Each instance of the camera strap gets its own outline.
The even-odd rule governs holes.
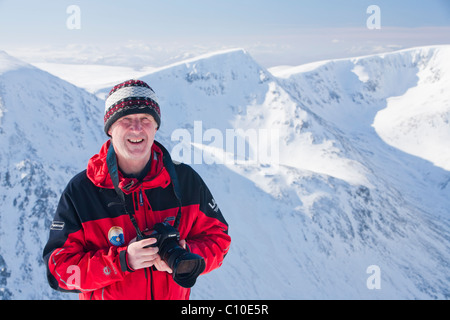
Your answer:
[[[169,174],[171,178],[174,193],[179,205],[178,211],[174,224],[174,229],[178,229],[179,224],[181,216],[181,208],[182,204],[181,199],[181,192],[180,188],[177,174],[172,160],[169,153],[165,148],[165,147],[155,140],[154,143],[162,150],[163,154],[163,164]]]
[[[112,140],[109,148],[106,160],[108,169],[114,188],[122,203],[125,211],[128,215],[133,225],[136,230],[138,240],[144,239],[144,237],[138,226],[136,221],[133,215],[128,211],[126,203],[125,196],[123,192],[119,186],[119,179],[117,161],[115,151],[113,147]]]
[[[116,154],[111,141],[108,151],[106,160],[109,173],[115,190],[117,194],[123,205],[125,211],[128,215],[133,225],[136,230],[137,236],[139,240],[143,239],[144,237],[138,226],[133,214],[128,210],[125,198],[125,195],[119,186],[119,178],[117,161]],[[153,142],[163,151],[163,164],[168,172],[171,178],[173,187],[174,194],[178,201],[178,212],[174,224],[174,228],[178,229],[179,224],[181,216],[181,193],[177,176],[173,163],[167,151],[161,144],[156,141]]]

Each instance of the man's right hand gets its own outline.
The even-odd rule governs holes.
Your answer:
[[[160,257],[158,253],[159,249],[156,247],[146,247],[156,243],[157,242],[156,238],[148,238],[138,241],[132,240],[129,244],[127,250],[127,257],[128,263],[131,268],[135,270],[151,267],[154,265],[158,271],[165,271],[171,273],[173,272],[169,267]]]

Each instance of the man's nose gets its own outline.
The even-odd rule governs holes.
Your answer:
[[[132,129],[135,131],[140,131],[142,130],[142,126],[141,121],[140,119],[133,119],[132,124]]]

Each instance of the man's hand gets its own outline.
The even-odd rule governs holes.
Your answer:
[[[159,249],[156,247],[152,247],[144,248],[144,247],[155,244],[158,241],[154,238],[148,238],[140,241],[136,241],[133,239],[128,246],[127,253],[128,263],[132,269],[136,270],[150,267],[155,266],[157,270],[172,273],[172,271],[164,261],[160,257],[158,253]]]
[[[144,247],[155,244],[158,241],[154,238],[148,238],[140,241],[136,241],[133,239],[128,246],[127,253],[128,263],[132,269],[137,270],[142,268],[146,268],[150,267],[154,265],[158,271],[164,271],[170,273],[174,272],[170,268],[165,261],[163,261],[158,253],[159,249],[156,247],[152,247],[144,248]],[[181,247],[186,248],[186,241],[181,239],[179,243]]]

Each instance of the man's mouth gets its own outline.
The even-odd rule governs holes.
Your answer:
[[[144,141],[144,139],[128,139],[128,141],[134,144],[136,144],[140,143]]]

